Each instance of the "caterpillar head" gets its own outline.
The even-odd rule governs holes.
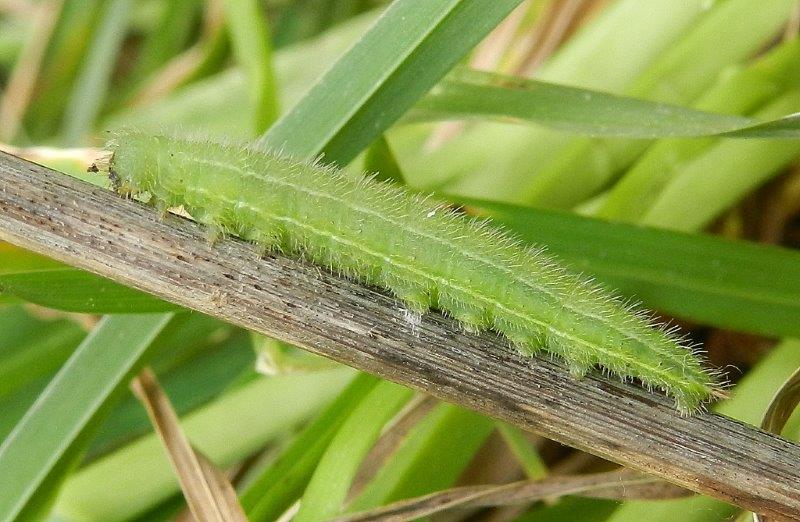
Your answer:
[[[88,171],[107,173],[113,189],[120,194],[127,196],[145,192],[150,188],[159,162],[158,154],[164,149],[157,143],[160,137],[133,130],[122,130],[114,133],[113,137],[106,144],[103,150],[89,167]]]

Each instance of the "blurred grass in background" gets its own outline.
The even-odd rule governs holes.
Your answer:
[[[796,0],[500,0],[398,0],[389,8],[379,0],[0,0],[0,146],[83,178],[88,147],[100,147],[114,129],[129,125],[156,132],[172,128],[230,139],[263,141],[302,156],[323,156],[358,175],[365,167],[388,179],[447,197],[470,213],[497,220],[526,241],[545,245],[569,263],[679,322],[738,383],[719,411],[757,425],[771,398],[800,364],[800,279],[800,179],[796,122],[782,123],[790,136],[735,139],[710,135],[800,111],[800,12]],[[131,373],[146,363],[157,372],[193,444],[221,468],[231,470],[244,509],[251,520],[274,520],[302,499],[297,519],[318,520],[464,484],[494,483],[608,469],[612,464],[447,404],[442,404],[312,356],[7,245],[0,245],[0,480],[0,520],[54,513],[63,520],[169,519],[185,509],[176,480],[144,412],[125,386]],[[703,497],[634,503],[566,496],[543,503],[454,514],[478,520],[727,520],[737,509]],[[670,105],[637,105],[635,101],[555,88],[548,99],[545,84],[508,83],[512,75]],[[90,366],[94,352],[117,357],[105,369]],[[107,332],[113,327],[138,333],[121,342]],[[720,114],[707,121],[674,105]],[[783,435],[796,438],[798,420],[793,418]],[[465,67],[498,75],[465,76]],[[34,460],[13,457],[42,447]],[[72,393],[58,392],[65,383],[76,383]]]

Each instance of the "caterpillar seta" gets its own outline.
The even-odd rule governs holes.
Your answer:
[[[182,206],[194,219],[220,232],[235,235],[264,249],[302,257],[360,282],[388,289],[412,311],[422,313],[434,308],[453,317],[469,330],[491,329],[504,335],[521,354],[532,355],[543,350],[564,360],[573,375],[579,377],[595,367],[626,380],[636,378],[649,389],[660,389],[673,399],[681,414],[692,414],[720,390],[713,373],[705,370],[699,356],[672,330],[654,324],[648,312],[637,310],[586,277],[569,272],[541,250],[526,246],[509,234],[482,221],[471,220],[443,206],[400,187],[366,177],[355,178],[314,162],[301,162],[249,145],[235,145],[127,130],[118,133],[109,145],[108,171],[117,192],[150,196],[151,202],[163,209]]]

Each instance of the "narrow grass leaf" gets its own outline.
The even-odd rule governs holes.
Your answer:
[[[251,102],[255,119],[254,125],[257,134],[263,133],[274,121],[279,114],[276,83],[273,70],[272,55],[269,31],[260,2],[256,0],[225,0],[226,19],[232,37],[235,56],[245,70],[249,86]]]
[[[0,292],[18,297],[26,301],[61,310],[72,312],[100,314],[109,313],[151,313],[178,310],[176,306],[144,293],[112,281],[60,263],[47,258],[4,243],[0,243]]]
[[[378,379],[367,374],[360,373],[351,384],[306,427],[300,432],[278,458],[259,474],[241,495],[241,503],[249,519],[254,522],[266,522],[278,519],[301,494],[329,443],[347,417],[357,405],[378,383]]]
[[[69,99],[64,122],[64,140],[70,144],[79,143],[86,135],[90,133],[106,99],[114,66],[125,35],[129,16],[133,8],[133,0],[110,0],[103,7],[101,18]]]
[[[526,241],[544,246],[574,268],[588,273],[624,294],[641,300],[648,307],[699,322],[736,330],[776,336],[799,336],[800,330],[800,253],[788,249],[708,236],[673,232],[599,220],[561,212],[540,210],[500,203],[460,198],[480,214],[491,217]]]
[[[712,86],[726,68],[742,63],[768,43],[786,22],[795,4],[794,0],[777,0],[767,3],[754,3],[750,0],[729,0],[715,3],[702,20],[682,37],[639,77],[638,81],[624,94],[666,103],[689,105]],[[595,139],[577,138],[546,167],[526,165],[528,169],[536,169],[534,176],[527,172],[527,187],[523,200],[533,206],[546,206],[552,208],[569,208],[593,196],[613,180],[620,171],[633,163],[648,148],[648,141],[630,141],[613,138]],[[730,39],[730,31],[736,31],[737,38]]]
[[[524,431],[514,426],[502,421],[497,421],[496,426],[503,439],[522,466],[528,478],[532,480],[542,480],[547,477],[548,473],[547,467],[539,453],[531,442],[527,437]]]
[[[189,320],[183,321],[174,332],[181,337],[173,342],[167,337],[165,345],[158,347],[155,354],[148,362],[158,374],[165,390],[169,395],[178,414],[183,415],[202,407],[219,397],[245,375],[255,376],[253,370],[254,358],[247,334],[241,331],[233,331],[227,339],[217,343],[213,339],[227,336],[226,332],[218,330],[199,340],[187,330],[203,328],[191,315]],[[141,406],[132,395],[126,395],[109,415],[87,452],[85,459],[93,461],[128,443],[132,440],[151,431],[151,424]]]
[[[597,16],[578,31],[536,73],[538,80],[615,93],[625,92],[638,76],[662,56],[701,19],[710,14],[708,1],[692,0],[677,3],[672,0],[618,0],[600,11]],[[404,171],[410,180],[417,180],[427,188],[449,181],[448,191],[468,196],[519,202],[525,202],[526,192],[537,173],[541,171],[573,141],[574,137],[539,126],[500,125],[495,122],[485,122],[472,125],[463,133],[438,149],[427,153],[415,148],[416,153],[402,156]]]
[[[279,120],[261,140],[263,144],[301,158],[325,154],[326,161],[345,165],[392,124],[459,61],[462,57],[519,4],[521,0],[497,0],[490,2],[479,0],[397,0],[391,4],[369,31],[346,53],[293,110]]]
[[[750,118],[712,113],[673,105],[614,95],[601,92],[486,72],[462,69],[448,76],[417,104],[407,118],[408,122],[469,117],[490,117],[524,123],[538,124],[566,132],[589,136],[607,136],[646,139],[657,138],[719,136],[734,138],[800,138],[800,116],[791,115],[767,122],[759,122]]]
[[[650,147],[614,185],[609,192],[597,215],[601,217],[635,222],[650,208],[662,190],[683,167],[704,153],[718,141],[712,138],[704,139],[663,140]],[[733,114],[752,114],[789,89],[800,87],[800,38],[779,45],[749,66],[726,76],[705,93],[693,106],[700,110]]]
[[[670,181],[641,219],[642,224],[690,232],[701,230],[749,193],[777,174],[800,155],[800,140],[753,140],[738,144],[725,140],[718,143],[675,173]],[[785,114],[786,110],[796,110],[800,105],[800,89],[792,89],[772,101],[759,113],[763,115]]]
[[[48,321],[31,321],[30,317],[19,309],[10,309],[0,315],[0,330],[4,325],[6,316],[14,322],[9,326],[15,330],[25,332],[25,339],[18,343],[11,342],[0,333],[0,397],[5,397],[35,381],[47,376],[56,371],[73,352],[85,336],[85,332],[76,324],[70,320]],[[27,329],[28,324],[33,328]]]
[[[485,416],[450,404],[440,403],[419,423],[409,432],[402,444],[380,470],[347,510],[354,511],[374,508],[390,502],[426,494],[452,486],[462,474],[494,429],[494,422]]]
[[[380,135],[367,150],[364,160],[364,170],[369,174],[374,175],[376,179],[389,182],[403,183],[403,175],[399,165],[390,145],[384,135]]]
[[[75,439],[89,423],[104,403],[135,366],[147,348],[172,318],[171,313],[142,316],[121,315],[105,318],[78,348],[0,447],[0,521],[11,521],[23,510]]]
[[[301,494],[329,443],[350,413],[360,402],[378,383],[378,379],[367,374],[360,373],[351,384],[306,427],[301,431],[279,457],[256,477],[241,495],[241,503],[251,521],[256,522],[267,522],[278,519]]]
[[[798,369],[784,383],[772,399],[765,413],[761,423],[761,428],[776,434],[780,435],[784,427],[800,402],[800,369]]]
[[[382,381],[362,400],[337,432],[319,463],[302,498],[300,510],[294,519],[297,522],[324,520],[340,513],[348,491],[361,463],[379,436],[383,428],[411,398],[413,394],[411,390],[387,381]]]

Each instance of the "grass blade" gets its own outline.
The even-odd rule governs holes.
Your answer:
[[[363,399],[341,427],[324,454],[302,498],[301,507],[294,520],[299,522],[324,520],[339,513],[357,469],[378,437],[385,424],[406,404],[413,394],[411,390],[387,381],[382,381]]]
[[[766,4],[755,4],[749,0],[729,0],[717,3],[707,15],[641,76],[626,94],[631,96],[669,103],[686,105],[691,103],[706,91],[726,68],[743,62],[755,53],[786,23],[795,2],[791,0],[780,0]],[[587,138],[579,138],[572,143],[549,165],[530,178],[524,199],[529,204],[554,208],[568,208],[594,195],[624,169],[631,164],[646,150],[648,143],[643,141],[634,142],[616,139],[591,140]],[[732,41],[729,37],[733,29],[738,37]]]
[[[530,440],[526,437],[526,433],[522,430],[512,425],[501,421],[496,421],[497,428],[503,439],[517,459],[525,471],[528,478],[532,480],[542,480],[546,478],[549,473],[546,465],[541,456]]]
[[[74,351],[85,336],[85,332],[76,324],[70,320],[48,321],[37,320],[23,311],[21,306],[2,310],[0,314],[0,398],[6,397],[29,384],[55,372]],[[16,340],[17,335],[9,335],[12,331],[21,336]]]
[[[254,109],[256,132],[260,134],[272,124],[279,114],[277,96],[277,89],[273,69],[269,30],[262,11],[261,3],[256,0],[225,0],[226,17],[233,42],[234,54],[245,70],[248,80],[251,102]]]
[[[678,106],[531,80],[523,78],[469,70],[462,70],[447,77],[416,105],[407,122],[470,117],[491,117],[523,123],[538,124],[562,131],[587,136],[606,136],[643,139],[681,137],[724,136],[731,138],[800,138],[800,116],[791,115],[767,122],[759,122],[750,118],[705,112]]]
[[[536,74],[539,80],[616,93],[625,92],[640,73],[653,63],[699,19],[706,15],[708,3],[701,0],[677,2],[670,0],[651,0],[646,3],[636,0],[619,0],[610,5],[566,43]],[[477,125],[433,152],[424,153],[415,148],[413,154],[401,155],[401,166],[408,179],[420,186],[431,188],[448,181],[452,183],[448,191],[475,197],[524,201],[523,189],[530,184],[530,176],[540,170],[557,156],[574,138],[543,128],[485,122]]]
[[[11,521],[22,511],[51,471],[106,401],[130,373],[147,348],[172,318],[171,314],[145,316],[117,316],[105,318],[78,348],[0,447],[0,521]]]
[[[473,46],[519,4],[521,0],[498,0],[491,2],[476,0],[395,0],[373,26],[334,66],[293,110],[278,121],[260,142],[298,157],[312,157],[324,152],[327,161],[345,165],[392,124],[459,61]]]
[[[177,310],[176,306],[165,302],[146,294],[111,281],[9,245],[0,242],[0,291],[43,306],[73,312],[101,314],[108,313],[151,313]]]
[[[133,0],[110,0],[105,6],[90,48],[77,78],[67,106],[64,125],[64,140],[69,144],[78,143],[91,131],[105,100],[115,62],[125,34],[129,15],[133,7]]]
[[[705,152],[717,142],[713,139],[688,140],[664,140],[653,145],[623,176],[611,189],[598,214],[601,217],[635,222],[650,208],[661,191],[684,166]],[[731,75],[719,82],[702,96],[694,106],[700,110],[733,114],[750,114],[787,90],[800,87],[800,38],[778,46],[752,65]]]
[[[452,486],[473,459],[474,455],[484,444],[494,428],[494,422],[486,417],[451,404],[440,403],[407,434],[402,444],[378,472],[364,490],[348,508],[349,512],[371,509],[393,501],[426,494]]]
[[[211,342],[212,339],[228,335],[224,328],[217,328],[210,332],[207,326],[211,321],[203,316],[193,314],[179,324],[178,328],[170,329],[171,334],[155,347],[156,352],[148,362],[157,373],[177,412],[181,416],[204,406],[223,394],[232,386],[248,376],[254,376],[253,368],[254,362],[252,347],[245,332],[234,330],[228,339],[219,343]],[[96,460],[140,436],[150,432],[152,428],[147,416],[133,396],[128,393],[109,415],[88,450],[85,460]]]
[[[326,448],[346,418],[360,402],[378,383],[378,379],[362,372],[317,418],[302,431],[282,454],[250,484],[241,497],[241,502],[251,522],[268,522],[279,518],[301,494]]]
[[[641,219],[642,224],[690,232],[702,229],[728,208],[776,174],[800,154],[800,142],[793,140],[753,140],[742,143],[720,142],[676,173],[673,178]],[[780,114],[800,108],[800,90],[794,89],[775,99],[760,113],[765,116]]]

